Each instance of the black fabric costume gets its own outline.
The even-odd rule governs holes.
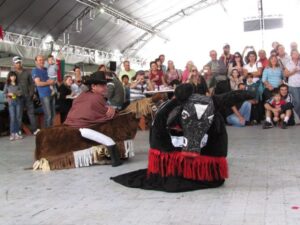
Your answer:
[[[112,180],[128,187],[171,192],[180,192],[208,188],[220,187],[228,176],[227,159],[227,143],[228,139],[225,124],[223,118],[219,111],[225,107],[232,106],[240,102],[254,98],[248,91],[235,91],[220,95],[216,95],[212,97],[201,96],[197,94],[193,94],[184,102],[177,99],[169,100],[160,107],[156,114],[151,127],[150,134],[150,146],[148,162],[148,169],[138,170],[111,178]],[[182,135],[187,139],[187,143],[180,148],[173,146],[171,138],[172,132],[172,128],[179,125],[182,129],[177,133]],[[199,117],[199,110],[195,113],[191,105],[200,104],[206,108]],[[206,133],[208,137],[205,146],[200,147],[200,141]],[[186,112],[193,122],[186,121]],[[200,109],[198,105],[195,109]]]
[[[59,95],[58,102],[61,118],[61,123],[63,123],[64,122],[66,118],[68,113],[72,106],[73,99],[65,98],[72,93],[71,88],[66,86],[64,83],[58,88]]]

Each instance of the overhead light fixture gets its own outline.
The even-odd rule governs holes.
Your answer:
[[[53,42],[54,41],[53,37],[49,34],[48,33],[44,39],[44,42],[49,43],[49,42]]]
[[[105,11],[105,10],[102,6],[99,10],[102,15]]]

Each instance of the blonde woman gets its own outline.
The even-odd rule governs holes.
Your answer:
[[[195,93],[203,95],[209,95],[209,91],[205,80],[200,74],[196,66],[192,66],[191,71],[188,78],[187,83],[189,83],[193,85],[193,93]]]
[[[183,72],[181,80],[182,83],[186,83],[187,79],[188,81],[189,75],[194,64],[192,61],[188,61],[186,65],[185,70]]]

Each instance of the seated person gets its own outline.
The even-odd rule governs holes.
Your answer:
[[[202,94],[200,95],[205,95],[209,96],[210,94],[206,83],[204,78],[199,73],[196,66],[193,66],[190,74],[188,79],[188,83],[192,84],[193,89],[193,93]]]
[[[124,87],[126,87],[130,88],[130,84],[128,75],[125,74],[121,76],[121,80]]]
[[[261,117],[260,115],[263,114],[260,109],[260,105],[262,107],[259,100],[260,99],[259,90],[259,83],[257,82],[253,82],[253,74],[249,73],[247,76],[245,90],[252,92],[255,97],[256,98],[248,102],[250,102],[252,106],[251,108],[251,112],[250,121],[254,124],[260,123]]]
[[[108,106],[106,102],[107,88],[107,83],[106,72],[99,71],[92,74],[86,82],[87,86],[89,87],[89,91],[83,92],[74,100],[71,108],[64,123],[65,125],[70,126],[76,128],[88,128],[98,124],[104,123],[109,120],[113,119],[115,115],[115,110],[112,106]],[[108,146],[107,147],[112,160],[112,165],[115,166],[121,165],[122,162],[120,160],[119,152],[116,148],[116,145]],[[102,143],[101,140],[98,141]],[[105,140],[102,141],[105,143]]]
[[[246,126],[249,122],[250,121],[251,109],[251,105],[250,101],[245,101],[242,103],[240,103],[233,106],[229,108],[227,108],[226,113],[226,120],[229,125],[232,125],[238,127],[242,127]],[[239,85],[239,90],[245,90],[245,84],[241,83]]]
[[[275,109],[273,113],[273,120],[275,123],[279,122],[280,119],[284,119],[285,118],[285,114],[282,112],[281,111],[281,107],[287,103],[283,100],[281,98],[279,91],[276,89],[275,89],[272,94],[273,94],[271,102],[270,102],[272,107]]]
[[[140,70],[141,71],[137,71],[135,77],[134,75],[133,80],[130,86],[130,102],[141,99],[146,97],[144,93],[144,91],[148,91],[153,90],[153,86],[151,82],[148,80],[147,82],[145,79],[145,75],[144,71]]]
[[[237,69],[233,69],[231,72],[230,77],[229,76],[231,90],[238,90],[238,85],[241,83],[243,83],[243,77],[242,77]]]
[[[108,74],[110,80],[107,84],[107,95],[108,103],[113,107],[116,109],[120,110],[124,107],[125,99],[125,91],[122,83],[114,72],[107,73],[107,76]]]
[[[121,76],[121,80],[123,85],[123,87],[125,91],[125,100],[124,104],[126,108],[127,104],[128,106],[130,102],[130,89],[129,76],[125,74]]]
[[[158,69],[158,66],[156,62],[155,61],[151,61],[153,62],[150,62],[150,71],[149,78],[153,85],[154,85],[155,89],[160,89],[160,88],[162,85],[167,86],[166,81],[165,83],[164,75],[162,71]]]
[[[288,125],[290,126],[295,124],[294,116],[292,111],[293,107],[291,99],[292,99],[290,94],[288,92],[288,86],[285,84],[281,84],[279,87],[279,92],[281,99],[285,102],[280,107],[276,108],[272,105],[273,98],[269,99],[264,105],[265,110],[266,114],[266,120],[264,124],[263,125],[263,129],[266,129],[274,127],[273,126],[271,117],[272,113],[274,115],[279,112],[280,113],[284,114],[284,118],[281,118],[283,121],[281,125],[281,128],[286,129]]]

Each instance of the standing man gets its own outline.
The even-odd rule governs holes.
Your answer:
[[[123,63],[124,70],[121,70],[119,74],[119,78],[121,81],[121,77],[124,75],[127,75],[129,78],[130,83],[132,78],[134,75],[135,77],[136,71],[132,69],[131,70],[130,64],[131,63],[127,60],[126,59]]]
[[[165,74],[167,70],[167,69],[166,65],[163,64],[165,60],[165,56],[166,55],[162,54],[160,55],[159,56],[159,60],[161,64],[161,69],[163,72],[163,74]]]
[[[229,44],[225,44],[223,47],[223,53],[219,59],[221,61],[223,61],[226,67],[227,69],[229,64],[229,63],[233,62],[234,58],[234,54],[233,56],[230,52],[230,46]]]
[[[282,70],[284,71],[286,68],[287,63],[291,60],[291,58],[285,51],[285,47],[283,45],[279,44],[276,49],[277,50],[278,58],[279,63]]]
[[[292,104],[293,102],[294,110],[298,116],[299,119],[300,117],[300,67],[299,52],[296,50],[292,50],[291,55],[291,60],[286,64],[286,68],[284,72],[285,77],[289,78],[288,79],[288,81],[289,91],[293,99]]]
[[[223,60],[217,59],[217,53],[215,50],[211,50],[209,54],[210,54],[211,61],[210,61],[205,65],[211,72],[212,79],[211,83],[209,87],[210,91],[216,93],[214,94],[219,94],[224,93],[230,91],[230,84],[227,75],[227,69],[226,65]]]
[[[259,58],[258,61],[262,64],[262,68],[263,70],[268,67],[269,67],[269,61],[266,56],[266,51],[262,49],[260,50],[259,50],[258,54]]]
[[[53,120],[56,114],[54,96],[51,96],[51,91],[50,86],[55,84],[54,80],[49,79],[48,75],[47,70],[44,66],[44,57],[41,55],[37,55],[35,58],[36,67],[32,71],[32,76],[37,87],[39,97],[41,101],[44,114],[45,122],[45,128],[51,127],[53,124]]]
[[[22,60],[20,56],[14,56],[13,59],[14,69],[17,75],[17,80],[22,92],[22,96],[20,96],[20,109],[21,115],[24,115],[23,114],[24,106],[26,109],[27,113],[30,123],[30,128],[31,132],[35,135],[38,133],[39,129],[37,129],[37,127],[34,112],[33,96],[34,94],[34,83],[31,75],[28,71],[24,70],[22,64]],[[22,128],[22,116],[20,117],[18,122],[19,123],[19,127]]]

